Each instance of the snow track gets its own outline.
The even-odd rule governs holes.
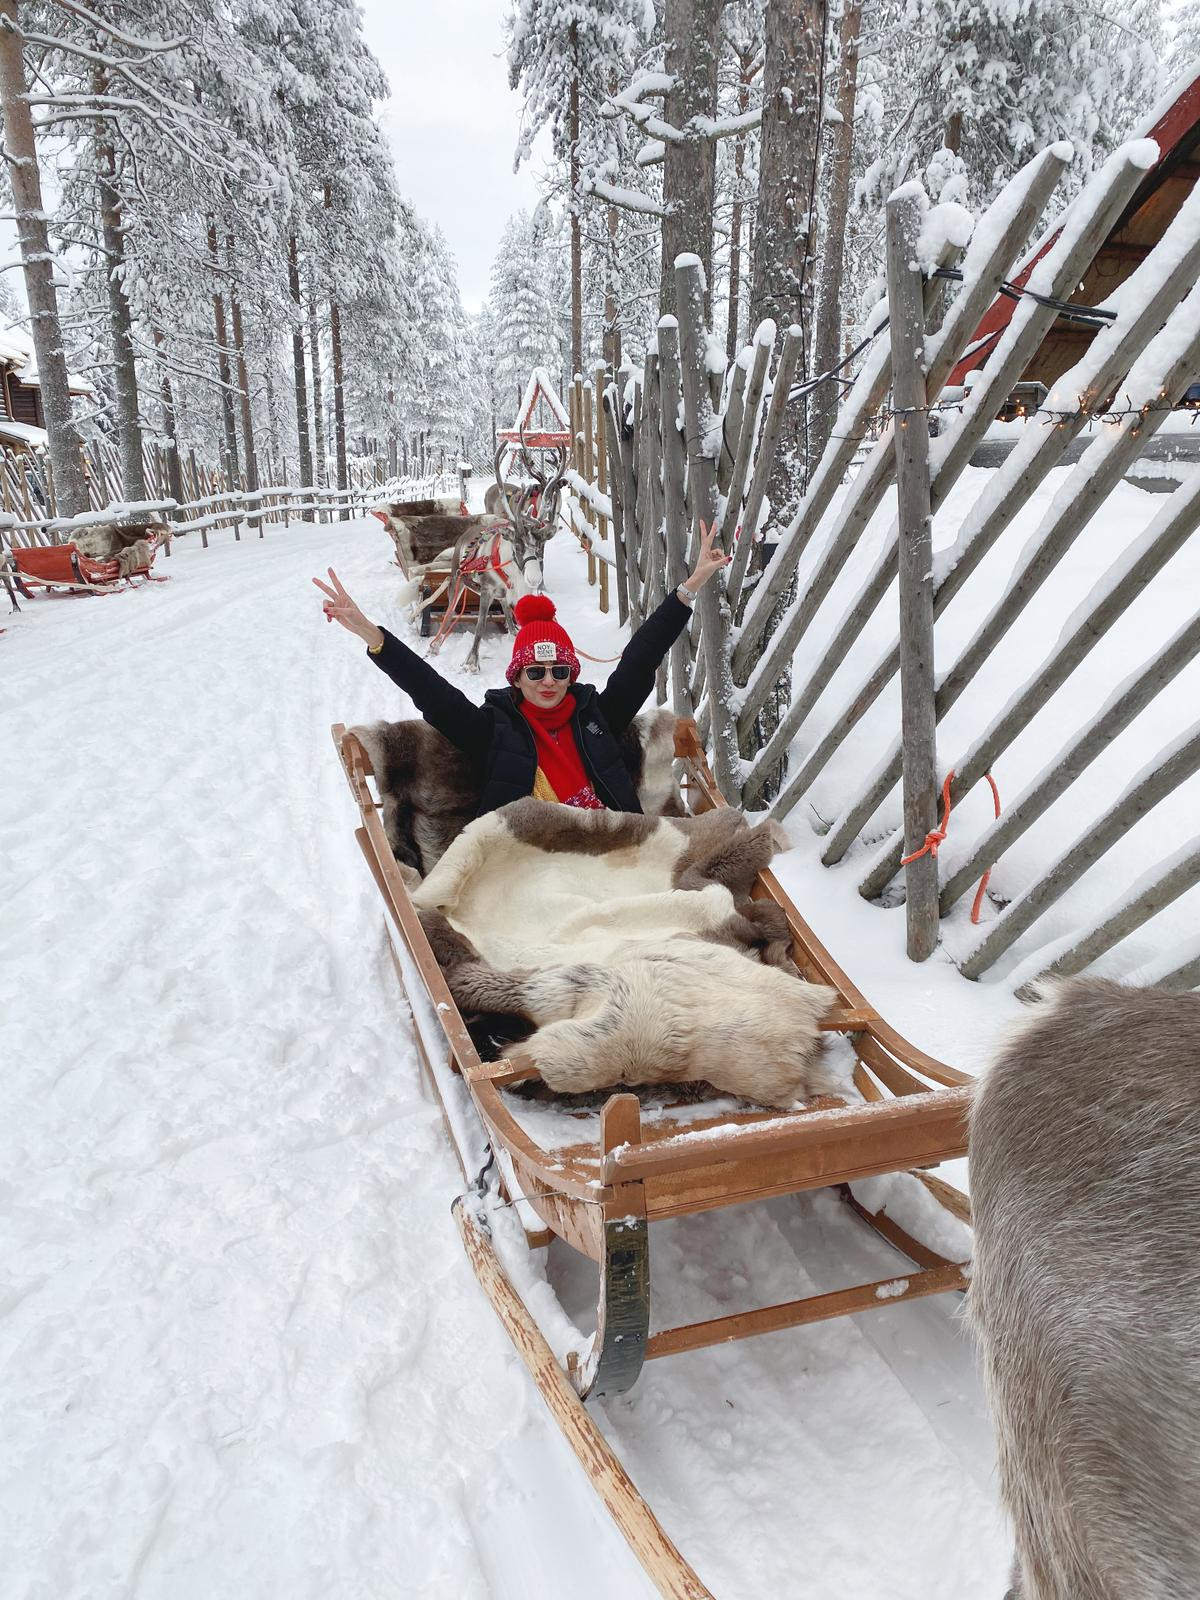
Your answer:
[[[308,578],[332,562],[365,608],[388,618],[399,585],[374,522],[271,531],[266,539],[175,550],[168,584],[121,595],[33,601],[0,640],[5,682],[0,1130],[0,1347],[5,1425],[0,1484],[0,1592],[26,1600],[425,1597],[640,1600],[650,1590],[596,1502],[474,1281],[448,1211],[462,1180],[417,1078],[406,1013],[386,950],[379,901],[353,841],[351,808],[328,736],[329,723],[405,714],[403,698],[321,614]],[[992,1494],[988,1431],[956,1305],[947,1298],[651,1364],[631,1396],[599,1405],[603,1426],[672,1536],[721,1600],[788,1594],[843,1600],[951,1600],[1002,1593],[1007,1547]],[[658,1323],[838,1286],[863,1268],[898,1271],[894,1255],[824,1194],[670,1224],[653,1234]],[[616,626],[580,600],[582,558],[560,538],[550,550],[550,584],[585,648],[613,655]],[[555,1252],[549,1267],[572,1305],[593,1291]],[[484,647],[487,682],[504,648]]]

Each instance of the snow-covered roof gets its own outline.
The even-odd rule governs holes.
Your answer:
[[[531,374],[518,413],[516,428],[528,427],[533,419],[533,414],[539,392],[556,420],[567,430],[570,426],[569,417],[546,368],[536,367]]]
[[[29,424],[0,416],[0,440],[10,440],[27,444],[39,448],[45,448],[47,444],[47,434],[45,429]]]
[[[8,366],[18,373],[21,382],[27,385],[41,387],[32,338],[26,329],[17,325],[10,325],[0,329],[0,365]],[[92,395],[93,387],[89,380],[79,375],[68,372],[68,383],[70,392],[75,395]]]

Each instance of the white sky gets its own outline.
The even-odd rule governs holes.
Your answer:
[[[463,304],[471,313],[478,310],[487,291],[489,273],[505,221],[516,209],[530,209],[537,200],[535,177],[525,164],[515,176],[512,169],[520,112],[520,99],[508,87],[501,29],[506,0],[360,0],[367,40],[390,80],[392,98],[383,109],[382,122],[393,148],[399,189],[423,218],[440,225],[457,260]]]

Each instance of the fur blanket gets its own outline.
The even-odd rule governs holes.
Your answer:
[[[425,876],[478,811],[482,787],[467,758],[423,720],[380,722],[352,727],[371,760],[383,805],[383,824],[397,861]],[[650,815],[683,813],[673,775],[675,717],[666,711],[643,712],[620,741],[644,811]]]
[[[122,577],[149,565],[153,559],[151,541],[160,542],[169,531],[166,524],[157,519],[142,522],[112,522],[95,524],[72,536],[73,541],[80,553],[92,559],[116,559],[120,561]]]
[[[518,1017],[536,1029],[510,1056],[535,1067],[550,1088],[564,1093],[619,1085],[705,1080],[718,1089],[777,1107],[844,1088],[821,1054],[817,1024],[835,999],[833,990],[803,982],[790,960],[787,922],[774,903],[749,900],[750,889],[781,840],[775,824],[753,827],[734,809],[676,819],[577,810],[526,799],[476,820],[453,842],[413,898],[457,1005],[468,1015]]]

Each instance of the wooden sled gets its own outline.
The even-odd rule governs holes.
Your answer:
[[[805,977],[835,989],[839,1003],[821,1026],[851,1040],[861,1105],[832,1100],[794,1111],[748,1109],[711,1117],[643,1119],[637,1095],[613,1092],[602,1108],[598,1140],[543,1149],[520,1122],[504,1092],[527,1075],[507,1060],[481,1061],[430,948],[385,834],[368,756],[356,737],[337,724],[332,731],[362,821],[355,834],[384,900],[392,927],[394,963],[411,1003],[422,1070],[438,1100],[469,1185],[489,1149],[499,1160],[503,1195],[537,1215],[524,1229],[531,1249],[557,1236],[598,1265],[597,1327],[588,1354],[563,1372],[499,1261],[477,1186],[454,1202],[454,1213],[475,1273],[610,1512],[662,1595],[695,1599],[709,1594],[643,1502],[580,1400],[629,1390],[647,1360],[967,1288],[966,1264],[937,1255],[885,1214],[869,1212],[849,1191],[852,1179],[912,1171],[941,1207],[969,1223],[969,1203],[963,1194],[920,1170],[966,1154],[970,1078],[910,1045],[874,1010],[813,934],[770,871],[761,872],[753,897],[773,899],[788,916],[794,961]],[[892,1278],[650,1333],[650,1224],[668,1218],[824,1187],[833,1188],[854,1212],[914,1265]],[[679,722],[675,736],[685,802],[694,815],[724,805],[691,722]]]
[[[117,559],[94,559],[82,554],[74,543],[40,547],[12,547],[13,578],[20,593],[29,599],[36,590],[62,589],[67,591],[103,593],[136,586],[134,580],[165,582],[167,578],[154,576],[151,571],[157,549],[157,541],[150,541],[151,562],[122,576]]]
[[[479,595],[467,585],[461,586],[455,601],[455,613],[452,619],[446,618],[450,595],[451,570],[448,563],[435,560],[417,565],[410,571],[397,548],[395,560],[405,579],[418,585],[416,600],[419,610],[419,632],[422,637],[449,633],[462,626],[472,632],[477,624],[479,609]],[[428,516],[467,518],[460,503],[450,499],[427,499],[391,503],[388,509],[415,523]],[[503,631],[506,626],[503,610],[493,602],[490,619]],[[387,512],[375,510],[370,513],[387,526]]]

